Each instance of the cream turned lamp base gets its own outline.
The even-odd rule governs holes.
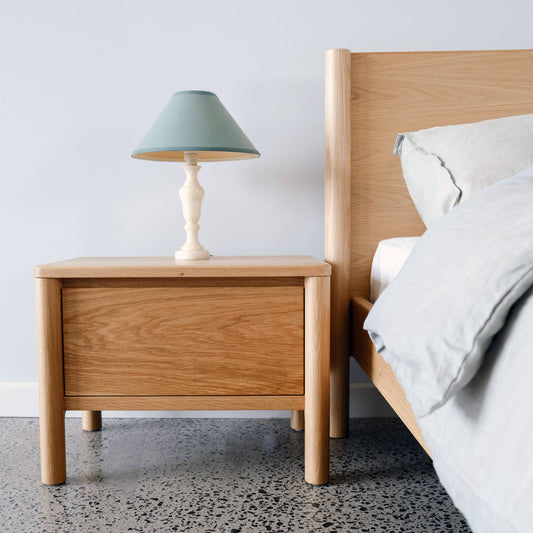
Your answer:
[[[176,260],[199,260],[208,259],[210,254],[203,248],[198,239],[198,231],[200,227],[198,223],[201,213],[201,205],[204,195],[204,190],[201,186],[198,180],[197,175],[201,167],[198,164],[198,152],[185,152],[185,157],[186,165],[183,167],[186,174],[186,180],[179,193],[183,208],[183,214],[186,222],[185,226],[186,234],[186,242],[175,254]]]

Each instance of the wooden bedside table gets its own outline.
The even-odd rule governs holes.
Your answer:
[[[95,430],[101,428],[101,410],[293,409],[293,427],[297,426],[305,408],[305,481],[314,484],[327,483],[329,473],[329,387],[330,265],[308,256],[280,257],[216,257],[203,261],[177,261],[173,258],[80,258],[35,267],[39,366],[41,457],[42,482],[51,485],[66,482],[64,414],[66,410],[83,410],[83,429]]]

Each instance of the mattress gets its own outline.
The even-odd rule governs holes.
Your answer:
[[[373,303],[396,276],[407,259],[410,253],[418,241],[420,237],[401,237],[399,238],[393,238],[380,241],[373,259],[371,271],[371,290],[370,301]]]

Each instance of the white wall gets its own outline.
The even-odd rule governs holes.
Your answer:
[[[112,255],[171,255],[185,237],[176,193],[183,179],[179,165],[131,160],[130,153],[174,90],[199,89],[215,91],[263,155],[258,161],[205,164],[200,176],[206,190],[200,241],[214,254],[310,254],[323,257],[323,62],[326,48],[344,47],[359,51],[520,48],[533,47],[530,21],[533,11],[529,1],[451,0],[440,2],[417,0],[364,2],[353,0],[256,2],[247,0],[181,2],[168,0],[32,0],[21,2],[2,2],[0,12],[0,243],[2,254],[0,284],[0,382],[36,382],[36,369],[32,265],[77,256]]]

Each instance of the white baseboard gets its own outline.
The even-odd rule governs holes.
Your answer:
[[[0,383],[0,417],[38,417],[38,388],[37,383]],[[103,417],[135,418],[287,418],[291,415],[289,411],[104,411]],[[371,383],[350,383],[350,417],[372,417],[395,416],[391,408]],[[73,417],[80,417],[82,412],[74,411],[69,411],[66,416]]]

